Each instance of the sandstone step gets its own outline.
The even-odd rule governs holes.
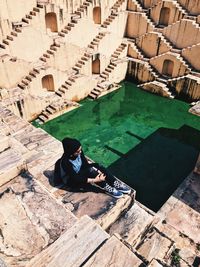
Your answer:
[[[30,15],[35,16],[36,16],[36,12],[34,11],[30,11]]]
[[[96,252],[84,265],[84,267],[97,267],[104,266],[123,267],[130,267],[128,266],[137,267],[143,266],[143,262],[127,247],[115,236],[113,236],[107,240]]]
[[[28,19],[32,19],[32,16],[29,14],[27,14],[26,17]]]
[[[50,114],[54,114],[55,111],[56,110],[50,107],[52,106],[48,106],[46,109],[46,111],[50,113]]]
[[[8,136],[0,134],[0,153],[5,150],[9,148],[10,147],[9,143],[9,139]]]
[[[63,93],[58,90],[59,91],[57,91],[54,93],[60,97],[64,96],[63,95]],[[44,122],[44,121],[43,120],[43,122]]]
[[[62,37],[65,37],[65,33],[62,32],[58,32],[58,35]]]
[[[13,41],[14,40],[13,37],[8,35],[7,38],[8,40]]]
[[[87,96],[92,99],[96,99],[97,97],[97,95],[92,92]]]
[[[68,90],[68,87],[67,86],[63,84],[62,86],[61,84],[61,88],[65,88],[63,89]]]
[[[47,62],[47,59],[44,57],[40,57],[39,59],[44,62]]]
[[[26,85],[21,83],[19,83],[18,86],[19,88],[24,89],[25,89]]]
[[[2,185],[6,183],[17,176],[25,167],[24,160],[19,152],[11,148],[8,148],[8,149],[0,153],[0,185]]]
[[[5,49],[6,49],[6,46],[2,44],[0,44],[0,48]]]
[[[33,71],[39,74],[40,72],[40,70],[36,68],[33,68]]]
[[[29,172],[23,172],[23,174],[18,176],[7,184],[0,188],[0,196],[1,232],[4,237],[5,244],[2,243],[2,249],[4,252],[4,258],[6,265],[2,265],[2,261],[0,259],[0,267],[11,266],[26,266],[30,259],[40,252],[44,248],[49,246],[53,242],[65,231],[75,224],[76,220],[72,213],[68,211],[51,196],[41,185],[36,182],[37,178],[32,176]],[[27,262],[27,256],[29,259]]]
[[[65,34],[69,33],[68,32],[66,29],[62,29],[61,32]]]
[[[154,217],[154,213],[143,206],[139,203],[140,202],[135,201],[134,205],[126,212],[111,226],[109,230],[109,234],[112,235],[115,233],[119,234],[123,239],[131,245],[134,245],[139,236],[141,236],[144,231],[145,233],[145,229],[152,223]]]
[[[51,50],[47,50],[47,54],[48,53],[52,55],[54,55],[54,52]]]
[[[163,259],[167,257],[172,249],[173,249],[174,243],[174,242],[162,233],[155,228],[153,227],[146,232],[144,237],[142,238],[140,242],[135,248],[138,253],[145,259],[149,262],[153,260],[155,258],[159,258]]]
[[[4,44],[9,45],[9,41],[6,39],[4,39],[3,42]]]
[[[60,236],[54,243],[44,250],[34,258],[27,264],[27,267],[33,267],[44,266],[48,267],[52,266],[61,267],[65,266],[70,267],[77,267],[81,266],[90,255],[107,239],[108,239],[109,235],[98,226],[92,219],[87,216],[84,216],[77,222],[67,231]]]
[[[65,81],[65,83],[67,86],[71,86],[73,84],[69,81]]]
[[[33,11],[38,12],[40,11],[40,9],[36,7],[35,8],[34,6]]]
[[[29,20],[26,18],[22,18],[22,22],[24,22],[28,24],[29,24]]]
[[[17,33],[21,33],[23,31],[19,28],[15,28],[15,30]]]

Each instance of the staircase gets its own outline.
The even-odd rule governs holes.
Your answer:
[[[75,17],[74,14],[71,18],[71,20],[59,33],[58,31],[58,35],[61,37],[65,37],[76,25],[78,25],[79,20],[84,16],[85,11],[87,11],[88,7],[93,4],[91,3],[94,1],[90,0],[85,0],[75,12]],[[54,55],[54,54],[60,46],[58,43],[56,45],[55,43],[50,46],[50,47],[39,59],[43,62],[47,62],[47,59]]]
[[[105,92],[105,87],[101,84],[104,82],[109,79],[109,77],[113,70],[116,68],[117,64],[117,63],[114,62],[118,59],[119,59],[120,55],[124,50],[126,47],[127,49],[127,44],[125,43],[123,43],[119,45],[119,46],[111,56],[111,59],[109,64],[105,69],[99,76],[101,78],[100,82],[98,82],[96,87],[88,94],[88,97],[94,100],[95,99],[99,97],[104,90]]]
[[[56,99],[43,110],[36,120],[37,123],[42,124],[55,117],[60,113],[58,112],[62,112],[63,115],[63,111],[73,107],[77,107],[80,105],[76,102],[67,100],[62,101],[58,101],[61,99],[59,98],[57,99]]]
[[[63,234],[51,245],[40,253],[34,258],[30,261],[26,267],[36,267],[43,266],[48,267],[52,266],[61,267],[75,267],[86,266],[84,267],[110,266],[114,264],[113,266],[117,267],[126,266],[132,266],[139,267],[143,262],[127,247],[115,236],[110,237],[97,223],[87,216],[83,216],[68,230]]]
[[[6,46],[9,46],[10,42],[14,41],[14,40],[22,31],[24,26],[31,24],[31,22],[34,16],[37,16],[38,13],[39,15],[41,8],[42,10],[44,6],[40,4],[38,4],[36,8],[35,6],[32,11],[28,12],[30,13],[24,16],[18,24],[17,26],[14,26],[14,28],[12,32],[5,38],[7,39],[3,39],[2,43],[0,43],[0,48],[5,49],[6,49]]]
[[[154,81],[153,81],[141,84],[137,87],[140,87],[145,90],[149,91],[153,93],[158,93],[158,94],[163,96],[166,97],[173,99],[175,98],[175,95],[171,92],[170,88],[166,85],[165,81],[161,78],[158,78]]]

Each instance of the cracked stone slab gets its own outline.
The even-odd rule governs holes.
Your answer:
[[[121,267],[124,266],[130,266],[139,267],[143,266],[143,262],[127,247],[118,239],[114,236],[111,237],[111,238],[107,240],[99,250],[88,260],[84,266],[85,267],[89,267],[110,266]]]
[[[199,229],[200,223],[200,216],[199,212],[196,211],[180,200],[177,199],[173,196],[171,196],[167,202],[164,205],[159,212],[159,215],[163,217],[166,221],[168,223],[181,232],[190,238],[196,243],[200,243],[200,234],[199,236],[200,227]]]
[[[150,262],[151,261],[155,258],[165,259],[169,257],[169,253],[170,254],[173,247],[173,241],[171,240],[162,233],[157,230],[157,229],[153,227],[149,229],[149,230],[145,235],[141,241],[135,248],[138,253],[144,257],[146,261]]]
[[[190,266],[193,266],[193,264],[197,259],[195,258],[200,256],[200,250],[198,250],[198,244],[197,244],[192,240],[188,237],[183,234],[176,229],[165,221],[160,221],[156,224],[154,224],[154,228],[155,226],[159,231],[163,233],[168,237],[174,241],[174,247],[181,250],[180,251],[179,254],[182,260]]]
[[[87,216],[85,216],[78,220],[74,226],[64,233],[51,245],[46,249],[39,254],[34,258],[31,261],[26,267],[40,267],[44,266],[53,267],[61,267],[65,266],[70,267],[78,267],[83,266],[83,264],[90,255],[97,250],[102,243],[109,238],[109,235],[93,220]]]
[[[46,192],[33,178],[30,174],[27,173],[22,176],[19,176],[1,188],[0,201],[0,227],[1,231],[0,236],[0,246],[1,250],[0,257],[10,266],[25,266],[26,262],[37,254],[47,246],[56,240],[64,231],[68,229],[76,222],[76,218],[72,213],[68,211]]]
[[[17,151],[11,148],[8,149],[0,153],[0,186],[4,184],[12,179],[18,175],[25,167],[24,160],[20,153]]]
[[[154,218],[154,214],[153,212],[149,210],[144,208],[139,202],[135,201],[134,205],[109,228],[109,234],[111,235],[115,233],[117,233],[125,240],[131,245],[133,245],[135,240],[137,240],[139,235],[141,235],[152,222]]]
[[[199,233],[200,227],[200,186],[200,177],[197,173],[192,173],[188,175],[188,176],[174,193],[167,201],[158,212],[158,216],[162,217],[167,223],[171,225],[180,232],[187,236],[196,243],[200,243],[200,237]]]
[[[118,218],[122,211],[132,204],[135,196],[133,192],[132,196],[126,195],[120,199],[116,200],[116,199],[106,194],[100,189],[96,187],[92,186],[87,186],[89,187],[82,191],[76,192],[70,192],[68,187],[64,188],[58,189],[54,192],[54,196],[65,205],[66,208],[73,212],[75,216],[79,218],[83,216],[83,215],[87,215],[94,219],[105,229],[107,228]]]

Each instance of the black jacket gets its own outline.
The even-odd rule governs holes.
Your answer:
[[[83,184],[87,183],[87,177],[86,172],[84,176],[84,170],[93,165],[91,164],[89,164],[88,161],[85,156],[83,152],[81,152],[80,157],[81,155],[82,165],[80,171],[77,173],[74,171],[72,163],[70,162],[68,157],[64,154],[62,156],[60,160],[61,160],[61,165],[63,170],[68,177],[68,182],[66,182],[70,185]]]

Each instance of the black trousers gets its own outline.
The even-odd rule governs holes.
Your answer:
[[[79,173],[82,176],[89,178],[95,178],[98,174],[98,170],[100,171],[106,176],[105,181],[104,181],[97,183],[96,184],[101,187],[105,187],[106,183],[107,183],[112,186],[114,183],[114,182],[116,179],[106,168],[102,166],[97,163],[91,163],[85,168],[80,170]],[[83,185],[82,183],[78,186],[82,186]],[[78,185],[77,182],[79,181],[76,181],[76,185]]]

